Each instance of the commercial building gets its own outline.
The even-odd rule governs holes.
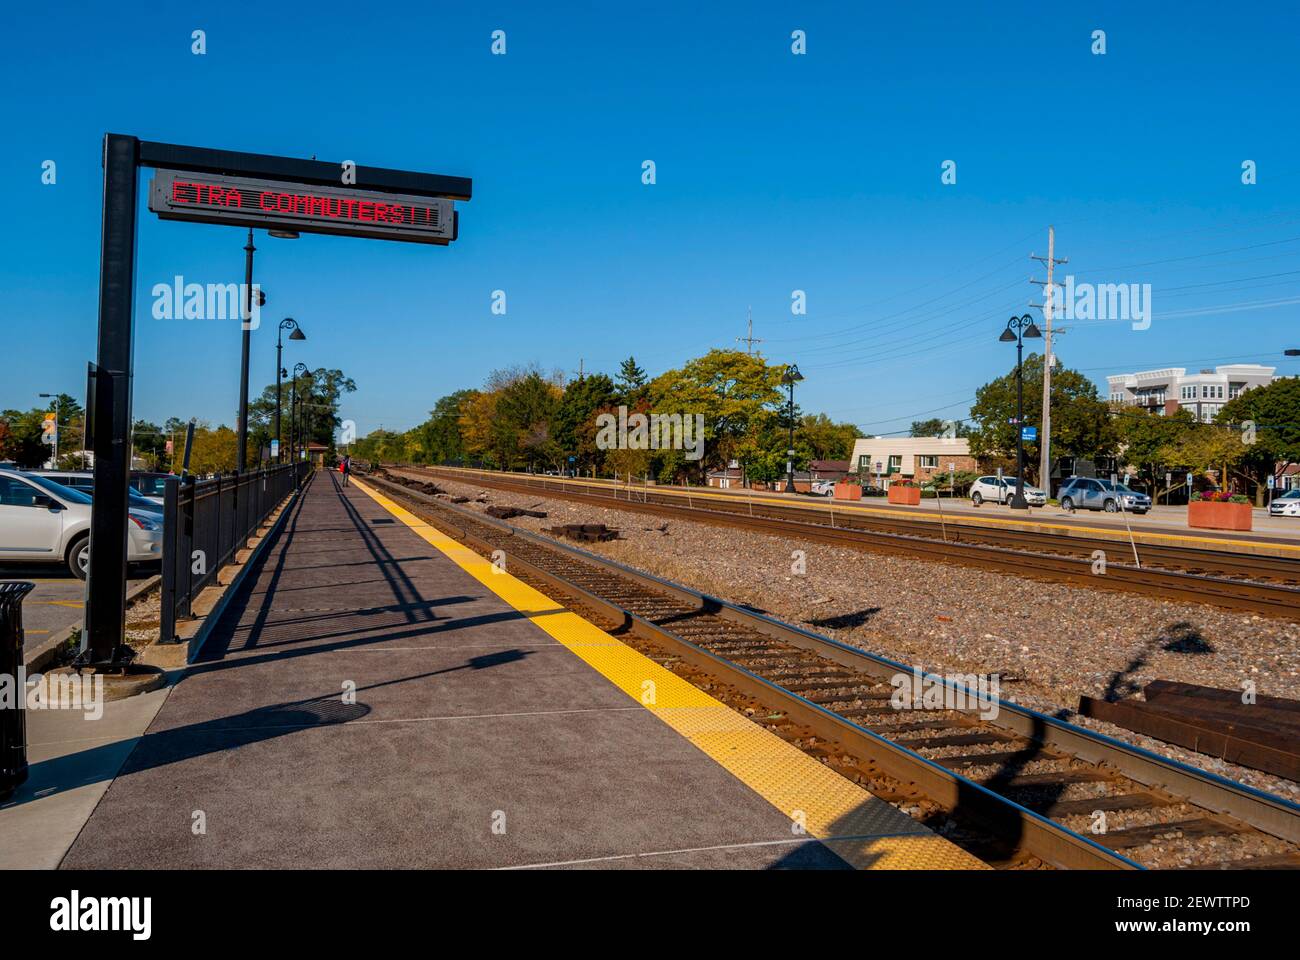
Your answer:
[[[1276,368],[1257,364],[1231,364],[1188,374],[1185,368],[1168,368],[1108,376],[1109,398],[1113,404],[1139,407],[1163,415],[1169,415],[1180,409],[1188,409],[1201,422],[1211,422],[1226,403],[1246,390],[1268,385],[1273,381]]]
[[[872,437],[855,440],[851,461],[853,471],[874,480],[879,476],[882,486],[888,486],[890,480],[906,479],[925,484],[935,477],[942,479],[951,471],[975,471],[979,469],[976,461],[970,454],[967,438],[903,437]]]

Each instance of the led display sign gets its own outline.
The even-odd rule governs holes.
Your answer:
[[[159,169],[149,190],[149,209],[164,219],[184,220],[247,227],[288,230],[445,245],[456,239],[455,211],[451,199],[414,196],[384,192],[183,172]]]

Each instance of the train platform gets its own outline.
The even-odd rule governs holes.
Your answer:
[[[900,812],[359,483],[342,486],[336,474],[317,473],[240,587],[186,676],[176,684],[62,860],[65,868],[970,868],[985,865]]]

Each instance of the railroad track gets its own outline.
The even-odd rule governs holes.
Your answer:
[[[763,533],[865,551],[907,555],[1085,587],[1154,596],[1171,601],[1206,603],[1227,609],[1300,621],[1300,560],[1150,543],[1139,544],[1140,565],[1123,560],[1131,555],[1128,542],[994,528],[840,512],[819,521],[821,513],[802,507],[712,499],[698,507],[678,494],[636,490],[625,500],[617,487],[608,492],[589,486],[577,486],[515,475],[457,471],[402,466],[393,468],[409,474],[478,484],[502,490],[551,496],[573,501]],[[1104,567],[1097,564],[1097,550],[1105,557]]]
[[[982,859],[999,867],[1130,868],[1175,864],[1196,868],[1300,868],[1300,806],[1005,701],[981,700],[960,683],[944,681],[938,687],[952,699],[951,708],[898,710],[891,702],[899,678],[913,675],[909,667],[539,536],[375,475],[366,479],[419,516],[487,557],[504,558],[510,573],[538,584],[547,592],[807,752],[813,754]]]

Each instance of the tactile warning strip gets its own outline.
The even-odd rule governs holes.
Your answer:
[[[446,535],[359,480],[354,485],[511,606],[791,819],[791,834],[818,838],[849,864],[861,869],[988,869],[985,864],[824,765],[718,701]]]

